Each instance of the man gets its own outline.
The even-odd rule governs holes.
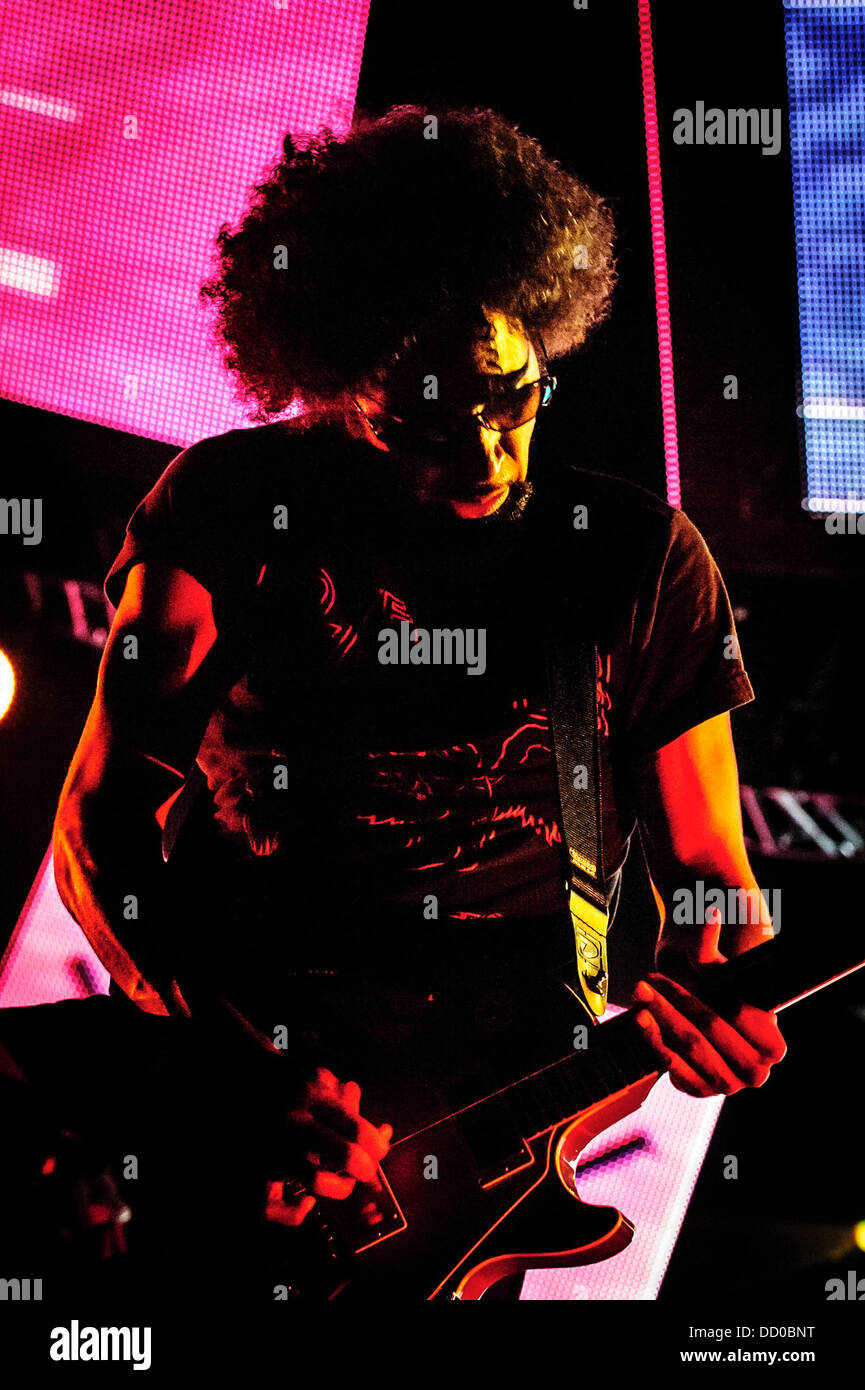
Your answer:
[[[563,585],[586,585],[598,643],[605,864],[613,903],[631,833],[639,825],[662,922],[655,973],[636,990],[641,1028],[678,1089],[700,1097],[762,1084],[785,1050],[773,1015],[747,1006],[721,1019],[693,991],[695,968],[761,943],[768,916],[745,927],[669,922],[674,891],[694,882],[756,890],[743,841],[729,710],[752,698],[723,584],[703,541],[686,517],[638,488],[549,459],[530,480],[530,441],[555,385],[547,361],[574,349],[606,312],[613,277],[611,218],[599,199],[495,113],[396,109],[379,121],[359,121],[346,141],[291,142],[237,232],[220,231],[221,267],[202,293],[217,306],[227,363],[264,420],[303,397],[303,416],[206,440],[180,453],[136,512],[105,587],[117,607],[91,712],[60,798],[53,849],[58,889],[125,995],[146,1012],[215,1021],[263,1043],[287,1022],[295,1039],[319,1028],[315,975],[348,981],[327,1022],[360,990],[381,1018],[377,1041],[347,1026],[326,1055],[345,1059],[337,1070],[298,1061],[295,1092],[269,1149],[269,1220],[301,1224],[319,1196],[346,1197],[359,1183],[371,1193],[393,1129],[362,1117],[354,1070],[396,1087],[402,1042],[414,1034],[386,1002],[414,989],[411,1017],[491,984],[506,1012],[519,989],[536,1011],[539,1047],[545,980],[564,971],[574,945],[567,917],[538,618]],[[165,866],[179,780],[196,764],[208,780]],[[560,568],[552,581],[543,556],[553,554]],[[282,1178],[303,1183],[284,1199]]]

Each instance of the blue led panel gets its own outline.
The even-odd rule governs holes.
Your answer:
[[[803,507],[812,512],[865,511],[865,354],[863,350],[863,309],[865,305],[865,150],[865,4],[828,4],[813,0],[784,0],[801,348],[801,413],[804,423],[806,490]]]

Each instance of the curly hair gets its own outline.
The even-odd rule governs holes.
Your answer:
[[[490,307],[517,321],[533,343],[542,340],[547,358],[559,357],[581,345],[591,327],[606,316],[615,279],[612,215],[599,196],[545,153],[537,141],[490,109],[423,109],[402,104],[376,119],[360,113],[346,138],[339,141],[328,126],[300,140],[286,134],[282,154],[263,183],[254,187],[245,213],[235,230],[223,223],[216,238],[216,269],[198,293],[215,311],[223,361],[251,418],[262,423],[283,414],[298,397],[309,414],[335,412],[364,381],[377,380],[415,345],[427,326]]]

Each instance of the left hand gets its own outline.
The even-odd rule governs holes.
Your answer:
[[[682,1092],[699,1098],[719,1094],[730,1095],[746,1087],[764,1085],[772,1067],[786,1055],[786,1047],[774,1014],[743,1003],[728,1020],[717,1014],[686,987],[663,974],[651,973],[636,986],[632,998],[636,1019],[648,1041],[669,1071],[673,1085]]]

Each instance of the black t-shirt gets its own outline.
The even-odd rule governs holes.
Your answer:
[[[293,921],[327,920],[330,960],[346,954],[362,920],[366,941],[381,922],[398,923],[397,940],[437,933],[448,945],[528,919],[566,920],[556,784],[546,706],[540,619],[556,601],[556,588],[579,584],[599,648],[598,691],[605,869],[615,885],[636,823],[630,784],[634,759],[670,742],[689,728],[752,699],[724,584],[704,541],[685,515],[634,484],[574,468],[533,444],[533,494],[518,518],[436,524],[400,504],[383,478],[380,451],[329,426],[282,422],[204,440],[180,452],[137,508],[104,588],[116,605],[132,564],[159,555],[194,576],[211,594],[217,630],[230,652],[236,678],[218,702],[197,758],[208,779],[214,845],[244,885],[267,886],[268,904],[284,904],[260,939],[301,950]],[[383,632],[404,632],[430,633],[472,633],[462,664],[383,664]]]

